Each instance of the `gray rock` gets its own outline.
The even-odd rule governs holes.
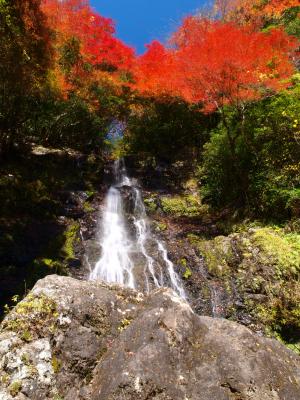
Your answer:
[[[243,326],[221,319],[196,316],[188,304],[179,298],[169,289],[159,289],[146,296],[131,290],[98,282],[85,282],[66,277],[48,276],[36,284],[31,295],[23,300],[3,321],[0,336],[0,400],[22,399],[39,400],[53,399],[78,400],[245,400],[300,400],[300,358],[275,340],[259,337]]]

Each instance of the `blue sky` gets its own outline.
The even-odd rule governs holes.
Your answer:
[[[115,21],[117,29],[117,36],[128,44],[136,48],[139,54],[144,52],[144,45],[152,41],[153,39],[166,40],[171,32],[175,30],[181,19],[184,15],[193,13],[205,3],[205,0],[90,0],[91,5],[103,16],[112,18]]]

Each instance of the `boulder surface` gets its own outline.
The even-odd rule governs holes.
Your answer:
[[[188,304],[177,296],[169,289],[158,289],[146,295],[127,289],[98,282],[90,282],[52,275],[38,281],[31,293],[8,314],[2,323],[0,338],[0,400],[49,400],[213,400],[300,400],[300,358],[275,340],[259,336],[242,325],[222,319],[198,316],[193,312]]]

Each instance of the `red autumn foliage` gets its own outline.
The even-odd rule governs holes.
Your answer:
[[[143,56],[138,59],[135,74],[138,83],[138,87],[141,92],[151,93],[151,95],[158,95],[165,91],[174,94],[176,93],[176,85],[177,83],[175,77],[177,64],[176,63],[174,52],[166,48],[159,41],[155,41],[148,45],[147,46],[147,51]]]
[[[148,52],[139,59],[137,72],[138,88],[145,94],[151,95],[156,94],[180,95],[190,103],[203,103],[207,113],[227,104],[237,105],[242,102],[260,98],[268,91],[277,91],[287,86],[287,80],[293,72],[294,68],[289,58],[289,54],[295,49],[296,44],[294,39],[288,36],[280,29],[265,33],[255,31],[247,27],[241,27],[233,24],[206,20],[196,17],[187,17],[179,30],[175,33],[172,41],[173,49],[166,49],[158,43],[149,47]]]
[[[131,67],[134,57],[134,51],[121,41],[114,37],[115,29],[114,25],[111,19],[105,18],[93,11],[88,1],[82,0],[43,0],[43,10],[47,17],[51,28],[56,32],[57,40],[63,42],[72,37],[77,37],[80,41],[82,54],[85,58],[85,60],[93,65],[102,64],[106,64],[111,65],[117,68],[122,68],[126,69]]]
[[[199,25],[204,25],[200,42],[194,39],[194,34],[189,35],[193,38],[187,41],[183,47],[179,47],[177,54],[179,64],[182,71],[182,76],[187,77],[182,84],[184,97],[188,100],[194,102],[200,101],[205,103],[207,109],[214,109],[225,104],[235,104],[240,101],[252,100],[258,98],[262,95],[262,89],[279,90],[286,86],[285,80],[293,73],[293,67],[287,56],[294,46],[294,41],[281,30],[274,30],[267,34],[253,31],[248,28],[217,22],[203,22],[199,21]]]

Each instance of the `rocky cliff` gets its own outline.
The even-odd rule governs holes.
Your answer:
[[[11,311],[3,321],[0,336],[0,400],[20,399],[41,400],[49,399],[122,400],[284,400],[300,400],[300,358],[275,340],[260,337],[243,326],[223,319],[196,316],[188,304],[175,295],[170,289],[158,289],[147,296],[131,290],[102,283],[79,281],[71,278],[52,275],[38,282],[30,294]]]

